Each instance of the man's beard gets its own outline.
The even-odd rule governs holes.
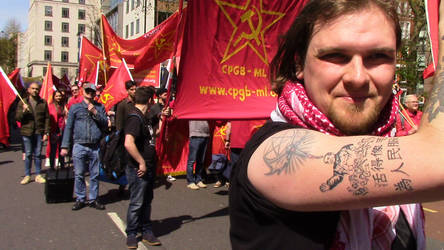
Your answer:
[[[357,104],[345,104],[337,103],[338,105],[331,105],[327,113],[327,116],[335,126],[338,129],[345,135],[362,135],[369,134],[372,130],[379,117],[380,109],[375,106],[377,105],[365,105],[365,103],[356,105]],[[343,107],[338,107],[340,105]]]

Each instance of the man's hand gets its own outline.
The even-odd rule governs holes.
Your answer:
[[[225,141],[225,149],[229,149],[230,147],[230,141],[226,140],[228,141]]]
[[[42,140],[43,141],[47,141],[48,137],[48,135],[46,134],[44,134]]]
[[[419,129],[415,126],[413,127],[408,131],[408,135],[410,135],[416,133],[418,130]]]
[[[137,175],[139,178],[143,176],[143,174],[144,176],[147,170],[146,167],[145,162],[142,163],[139,163],[139,168],[137,172]]]
[[[98,114],[97,113],[97,111],[92,103],[89,103],[88,106],[88,111],[92,113],[94,115]]]
[[[62,156],[64,156],[68,155],[68,150],[66,148],[62,148],[64,149],[61,149],[60,154]]]
[[[29,106],[28,105],[24,103],[23,106],[23,111],[25,112],[26,111],[30,111]]]

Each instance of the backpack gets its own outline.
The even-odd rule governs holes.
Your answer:
[[[125,135],[122,130],[118,130],[111,133],[104,137],[100,141],[100,149],[99,154],[103,169],[107,177],[112,180],[116,180],[125,174],[125,170],[128,160],[126,150],[124,146],[125,139]],[[143,120],[138,114],[132,113],[127,116],[137,116],[144,125]]]

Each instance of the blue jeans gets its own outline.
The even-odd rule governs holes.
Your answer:
[[[75,143],[73,147],[73,160],[75,175],[75,180],[74,191],[76,196],[77,201],[85,202],[86,198],[86,188],[85,181],[86,163],[89,162],[90,184],[89,197],[89,201],[91,202],[97,199],[99,190],[99,183],[98,179],[99,173],[99,149],[98,145],[91,147]]]
[[[32,159],[34,158],[34,163],[36,171],[36,174],[40,174],[41,168],[41,155],[42,139],[42,135],[38,134],[34,134],[30,136],[22,136],[23,140],[25,155],[25,176],[30,176],[31,174]]]
[[[187,180],[188,184],[195,183],[202,181],[202,175],[204,168],[204,163],[207,145],[210,137],[189,137],[189,151],[187,163]],[[193,175],[193,168],[195,162],[196,163],[195,172]]]
[[[139,232],[145,233],[152,232],[151,211],[151,203],[153,199],[153,186],[155,175],[155,167],[147,165],[147,171],[145,175],[140,178],[136,176],[138,168],[127,166],[126,171],[126,177],[128,181],[130,194],[130,201],[127,213],[127,225],[126,232],[127,236],[135,236]]]

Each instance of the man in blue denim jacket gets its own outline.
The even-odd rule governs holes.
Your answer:
[[[97,201],[99,189],[98,174],[99,176],[99,141],[102,136],[102,129],[107,128],[107,119],[104,106],[94,101],[96,93],[96,85],[89,83],[85,83],[83,88],[84,90],[84,98],[82,102],[73,105],[69,111],[61,147],[61,156],[67,155],[72,140],[74,144],[72,153],[75,173],[75,184],[74,189],[76,197],[76,202],[71,210],[78,210],[82,208],[86,205],[86,191],[85,180],[86,164],[89,163],[90,182],[89,199],[88,206],[101,210],[105,209],[104,205]]]

